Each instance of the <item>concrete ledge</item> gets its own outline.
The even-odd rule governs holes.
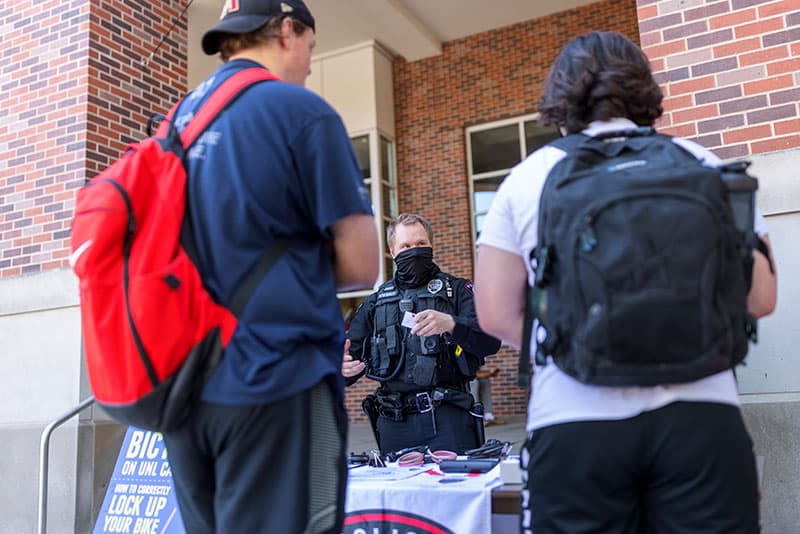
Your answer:
[[[774,153],[757,155],[746,158],[753,162],[748,172],[759,179],[759,190],[757,194],[757,201],[760,211],[766,216],[800,211],[800,171],[797,167],[800,163],[800,150],[795,149]]]
[[[752,437],[756,454],[762,462],[761,477],[761,513],[762,533],[785,533],[796,532],[800,523],[800,510],[797,505],[800,498],[800,480],[797,475],[800,471],[800,455],[798,451],[800,440],[800,402],[746,404],[742,407],[745,422]]]
[[[68,307],[79,306],[78,278],[69,270],[57,270],[0,280],[0,293],[3,297],[0,301],[0,317],[10,315]]]

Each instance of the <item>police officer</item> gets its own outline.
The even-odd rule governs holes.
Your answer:
[[[382,383],[376,392],[365,399],[364,406],[383,454],[410,447],[426,445],[432,450],[449,450],[459,453],[481,445],[483,440],[483,421],[467,385],[487,357],[500,349],[500,341],[482,332],[477,323],[471,281],[441,272],[433,261],[433,234],[430,222],[417,214],[402,214],[390,223],[387,232],[387,244],[397,267],[395,277],[385,283],[362,304],[351,322],[344,353],[342,371],[349,386],[365,375]]]

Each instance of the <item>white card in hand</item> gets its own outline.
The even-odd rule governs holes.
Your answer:
[[[402,326],[409,328],[413,328],[415,326],[416,322],[415,318],[415,314],[409,311],[406,311],[401,322]]]

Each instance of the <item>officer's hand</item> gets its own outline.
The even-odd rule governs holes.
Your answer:
[[[356,360],[349,354],[349,350],[351,342],[348,338],[345,340],[344,350],[342,366],[342,375],[347,378],[349,378],[357,375],[364,371],[365,365],[362,361]]]
[[[455,322],[452,316],[448,314],[434,310],[426,310],[416,313],[415,317],[416,325],[411,329],[411,333],[420,336],[426,336],[439,335],[445,333],[452,333],[455,326]]]

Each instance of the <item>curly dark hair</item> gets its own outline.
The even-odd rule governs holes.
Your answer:
[[[626,117],[641,126],[651,126],[663,112],[662,101],[663,95],[651,72],[648,60],[640,48],[623,35],[615,32],[601,32],[593,31],[574,39],[564,47],[554,62],[545,82],[542,97],[539,103],[542,123],[555,125],[565,129],[567,133],[576,133],[586,128],[591,121]]]

